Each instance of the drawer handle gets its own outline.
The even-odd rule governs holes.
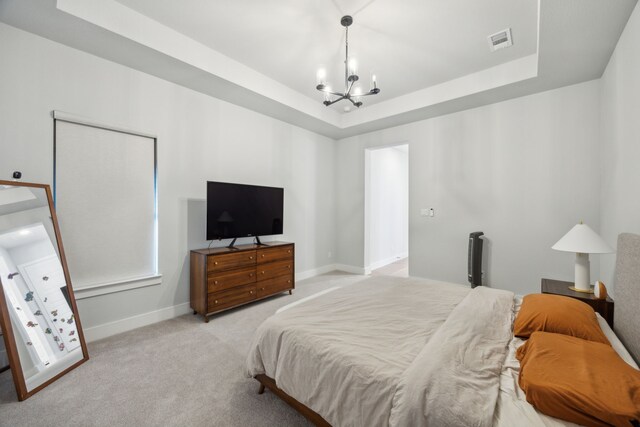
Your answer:
[[[261,257],[264,258],[265,256],[265,254],[262,254]]]
[[[288,250],[289,255],[291,252],[291,250]]]
[[[249,277],[253,277],[253,273],[249,273]]]
[[[218,265],[218,262],[216,261],[215,260],[214,265]]]
[[[253,258],[253,256],[249,256],[249,259],[252,260]]]
[[[253,294],[253,291],[248,292],[251,294]]]
[[[261,290],[264,291],[265,289],[266,288],[262,287]]]
[[[264,276],[265,272],[266,271],[261,271],[261,275],[262,273]]]
[[[217,285],[218,283],[217,279],[216,281],[215,279],[214,284]]]
[[[291,269],[291,265],[288,265],[287,268],[290,269]]]
[[[291,280],[288,280],[287,283],[290,284],[291,282]]]
[[[214,304],[218,304],[218,300],[216,300],[215,299]]]

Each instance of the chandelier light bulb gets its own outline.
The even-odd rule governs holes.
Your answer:
[[[349,76],[352,76],[357,75],[357,61],[355,58],[351,58],[348,63],[348,72]]]
[[[327,86],[326,86],[324,90],[324,97],[325,101],[330,101],[331,93],[330,95],[331,89],[331,88]]]
[[[373,74],[372,77],[372,82],[373,88],[377,88],[377,79],[375,74]]]
[[[326,81],[326,70],[323,68],[319,68],[321,69],[318,69],[316,77],[317,77],[317,84],[320,85],[324,85]]]

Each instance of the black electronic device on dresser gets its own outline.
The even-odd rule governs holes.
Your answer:
[[[283,234],[284,189],[282,188],[209,181],[207,185],[207,215],[206,240],[234,239],[228,247],[233,247],[235,239],[245,237],[255,237],[258,244],[262,244],[258,237],[263,236]]]

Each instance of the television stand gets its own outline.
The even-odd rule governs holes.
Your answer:
[[[291,292],[295,287],[294,279],[295,247],[293,243],[270,241],[268,247],[253,244],[239,245],[231,249],[227,247],[220,247],[208,249],[192,250],[190,254],[190,304],[195,313],[203,315],[206,322],[212,314],[284,292]]]
[[[235,249],[236,249],[234,245],[237,239],[238,238],[233,238],[233,239],[229,245],[226,247],[232,250]]]
[[[239,248],[234,246],[236,241],[237,241],[237,238],[233,238],[231,242],[225,247],[229,249],[230,250],[239,250]],[[256,241],[255,245],[258,246],[271,246],[268,244],[262,243],[259,238],[258,236],[255,236]]]

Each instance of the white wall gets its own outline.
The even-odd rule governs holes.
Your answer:
[[[486,282],[521,293],[538,291],[541,276],[573,280],[573,255],[552,251],[550,247],[581,218],[613,245],[619,231],[640,232],[640,199],[628,196],[636,193],[640,175],[635,164],[640,156],[640,49],[640,13],[637,6],[602,79],[341,140],[335,141],[128,68],[0,24],[0,178],[8,178],[13,170],[22,170],[27,181],[52,183],[52,123],[50,112],[55,109],[158,135],[159,165],[160,269],[165,278],[162,285],[82,300],[79,305],[85,329],[173,306],[185,307],[188,300],[188,249],[204,246],[205,180],[221,180],[286,187],[284,239],[296,241],[298,272],[312,271],[335,262],[359,268],[365,267],[364,232],[364,149],[408,142],[410,147],[409,224],[410,274],[466,284],[467,233],[479,230],[485,231]],[[592,279],[601,276],[607,284],[613,277],[614,255],[592,257]],[[419,217],[419,209],[433,207],[437,210],[435,218]],[[327,258],[332,251],[337,259]]]
[[[580,219],[598,229],[600,218],[599,207],[598,80],[341,140],[337,147],[338,194],[338,221],[341,231],[338,236],[339,262],[363,267],[364,199],[364,149],[408,141],[410,173],[409,200],[409,253],[410,275],[466,284],[467,233],[480,230],[485,232],[486,280],[491,286],[510,289],[520,293],[539,292],[541,277],[572,280],[574,254],[552,251],[550,247]],[[420,217],[420,208],[435,207],[436,217]],[[598,277],[599,263],[592,262],[592,275]]]
[[[615,248],[618,233],[627,232],[640,233],[640,40],[640,6],[636,6],[627,24],[601,80],[601,122],[600,147],[602,183],[601,190],[601,232],[604,239]],[[601,256],[602,279],[606,285],[614,284],[615,256]],[[615,297],[615,288],[611,292]]]
[[[334,167],[335,141],[322,136],[65,46],[0,23],[0,177],[7,180],[15,169],[24,172],[24,180],[51,184],[53,175],[53,123],[50,114],[53,109],[91,118],[101,122],[156,134],[158,138],[159,238],[159,266],[164,279],[161,285],[80,300],[79,307],[84,329],[178,305],[178,312],[187,312],[189,297],[188,249],[205,246],[205,214],[206,180],[215,180],[285,187],[285,234],[279,238],[296,242],[296,269],[299,274],[329,264],[328,253],[335,250]]]
[[[367,270],[379,268],[407,255],[408,251],[408,145],[401,146],[367,150],[365,154],[368,158],[368,185],[366,194],[368,214],[368,223],[365,215],[365,227],[368,231],[368,240],[364,243],[368,251],[368,262],[365,254],[365,262]]]

